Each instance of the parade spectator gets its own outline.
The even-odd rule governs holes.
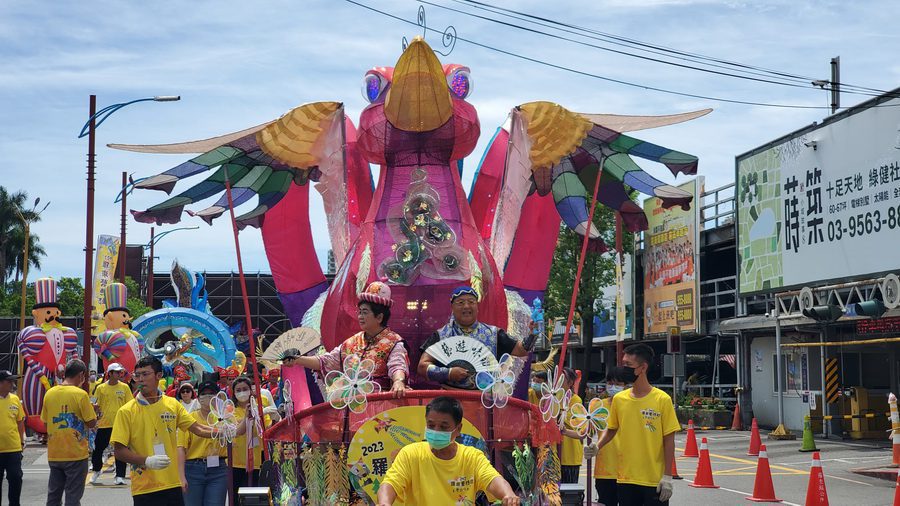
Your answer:
[[[602,450],[614,437],[619,437],[619,447],[628,451],[622,453],[618,465],[617,492],[619,504],[623,506],[644,505],[667,505],[673,489],[671,468],[674,457],[674,434],[681,429],[669,395],[651,385],[647,376],[654,355],[652,349],[644,344],[635,344],[625,348],[623,359],[627,382],[633,383],[633,387],[617,394],[613,398],[605,432],[598,443],[598,449]]]
[[[433,357],[427,353],[428,347],[444,339],[455,336],[464,336],[474,339],[488,348],[498,357],[507,353],[514,356],[522,357],[527,356],[536,339],[536,334],[530,334],[527,345],[509,336],[504,329],[478,322],[478,293],[467,285],[454,290],[451,296],[451,305],[452,315],[448,324],[438,330],[420,346],[421,355],[417,369],[418,374],[446,387],[471,390],[477,389],[474,380],[474,371],[461,367],[448,367],[437,363]]]
[[[566,416],[565,423],[562,430],[563,438],[560,457],[561,469],[561,483],[578,483],[579,479],[579,473],[583,456],[583,441],[584,437],[579,434],[573,428],[571,417],[572,414],[571,409]],[[562,387],[566,390],[572,390],[576,379],[576,374],[574,370],[570,368],[563,368],[564,378]],[[572,391],[571,404],[581,403],[582,399],[576,392]]]
[[[195,436],[190,431],[178,431],[178,455],[179,471],[185,502],[188,506],[220,506],[225,503],[227,488],[228,468],[225,460],[226,448],[214,440]],[[191,414],[196,423],[205,424],[210,412],[210,403],[215,395],[221,391],[213,380],[199,384],[198,409]],[[238,430],[241,434],[245,430],[246,424],[240,424]]]
[[[111,439],[115,447],[116,458],[132,465],[131,488],[134,504],[153,506],[179,506],[184,505],[178,466],[171,461],[177,457],[176,430],[189,431],[195,435],[206,438],[215,437],[213,429],[192,417],[176,399],[164,395],[158,385],[164,371],[160,360],[152,356],[145,356],[136,363],[133,376],[138,388],[137,396],[118,411],[114,424]]]
[[[426,422],[425,441],[408,444],[399,451],[378,490],[377,499],[378,506],[392,505],[397,499],[405,504],[427,505],[474,504],[477,492],[483,491],[502,501],[503,506],[519,506],[519,500],[506,480],[495,470],[482,451],[456,442],[462,428],[463,410],[459,401],[450,397],[436,397],[426,407]]]
[[[19,399],[13,392],[18,375],[13,375],[9,370],[1,370],[0,375],[0,414],[4,414],[0,418],[0,502],[2,502],[2,481],[5,474],[8,484],[8,501],[10,506],[19,506],[22,486],[23,473],[22,468],[22,454],[25,442],[25,427],[24,423],[25,415],[24,409]]]
[[[92,454],[92,467],[93,473],[90,480],[90,484],[96,484],[101,476],[104,452],[109,445],[115,419],[118,410],[133,398],[131,390],[121,380],[125,373],[124,367],[119,363],[112,363],[107,370],[108,380],[96,386],[93,392],[93,398],[95,406],[99,411],[99,417],[94,447]],[[115,485],[121,485],[125,484],[126,463],[116,458],[115,465]]]
[[[318,370],[325,374],[330,371],[343,369],[343,359],[349,355],[354,354],[362,360],[367,359],[373,361],[375,367],[371,380],[378,383],[383,391],[392,391],[395,397],[402,397],[407,389],[406,383],[409,375],[408,353],[402,337],[388,328],[392,303],[390,287],[380,282],[372,282],[367,289],[358,295],[358,321],[361,331],[347,339],[328,353],[312,356],[295,357],[290,363],[284,358],[284,365],[298,364],[309,369]]]
[[[47,454],[50,470],[47,500],[47,506],[61,506],[64,494],[66,505],[79,505],[83,495],[88,471],[88,433],[97,423],[96,414],[87,393],[83,390],[87,379],[87,366],[80,360],[75,359],[68,362],[64,370],[64,379],[62,383],[53,387],[45,394],[41,417],[47,428],[48,434],[48,447]]]
[[[619,450],[619,438],[614,438],[598,453],[596,445],[589,446],[584,449],[585,458],[596,458],[593,472],[598,500],[603,505],[618,505],[616,478],[617,480],[617,463],[621,457]],[[603,406],[609,411],[613,397],[626,388],[626,373],[624,367],[615,367],[606,375],[606,392],[608,396],[602,400]]]
[[[179,401],[188,413],[192,413],[198,409],[199,409],[199,403],[193,386],[190,382],[186,382],[179,385],[177,397]]]
[[[532,373],[530,386],[528,392],[528,398],[529,402],[535,405],[539,405],[541,394],[541,385],[547,383],[547,371],[539,371]]]

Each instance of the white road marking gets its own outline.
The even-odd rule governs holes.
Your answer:
[[[827,474],[825,474],[825,478],[833,479],[850,482],[856,484],[872,487],[874,485],[867,483],[858,481],[846,478],[836,476]]]
[[[750,496],[753,494],[744,492],[737,490],[731,489],[724,487],[720,487],[719,490],[722,490],[734,493],[745,496]],[[782,504],[790,506],[802,506],[802,505],[786,501],[782,501],[781,505]]]

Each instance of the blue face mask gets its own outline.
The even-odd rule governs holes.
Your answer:
[[[607,385],[606,390],[607,392],[610,396],[614,396],[618,393],[624,390],[624,386],[612,385]]]
[[[531,389],[535,391],[536,392],[540,392],[541,387],[541,383],[531,383]]]
[[[425,439],[429,444],[432,449],[439,450],[446,448],[452,443],[452,431],[446,432],[426,428],[425,433]]]

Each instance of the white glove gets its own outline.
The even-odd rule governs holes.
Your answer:
[[[587,459],[591,459],[595,458],[598,454],[599,450],[595,443],[593,443],[584,447],[584,457]]]
[[[668,501],[671,497],[673,493],[673,484],[671,476],[664,475],[659,483],[656,488],[656,493],[657,491],[659,497],[659,501],[662,502]]]
[[[145,467],[152,470],[160,470],[165,468],[169,466],[170,462],[170,458],[165,455],[154,455],[148,456],[145,460]]]
[[[263,413],[266,414],[272,415],[273,414],[277,414],[279,409],[275,406],[268,406],[263,409]]]

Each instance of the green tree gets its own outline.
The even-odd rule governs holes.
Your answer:
[[[7,255],[6,262],[7,267],[6,278],[12,278],[13,285],[19,285],[24,265],[24,246],[25,240],[24,227],[19,227],[11,231],[12,236],[9,240],[7,249],[5,253]],[[29,233],[28,258],[28,268],[30,273],[34,269],[41,269],[41,258],[46,257],[46,252],[43,247],[39,242],[39,238],[32,233]]]
[[[610,252],[600,253],[595,245],[589,246],[579,284],[579,292],[575,302],[575,310],[581,317],[584,348],[584,360],[581,367],[586,379],[582,384],[582,389],[590,377],[593,328],[593,319],[595,314],[602,309],[611,309],[601,298],[604,288],[615,285],[615,211],[598,203],[592,220],[600,233],[600,239],[609,248]],[[574,284],[583,241],[583,237],[562,224],[550,273],[546,294],[546,313],[549,318],[562,318],[564,322],[568,317]],[[623,248],[627,254],[633,251],[633,235],[623,230]]]
[[[9,192],[4,187],[0,186],[0,279],[1,290],[5,293],[7,289],[6,281],[12,273],[10,267],[10,260],[22,255],[22,249],[24,245],[23,218],[31,223],[39,221],[40,217],[38,213],[33,210],[26,209],[26,203],[28,199],[27,193],[23,191]],[[42,247],[36,256],[43,254]],[[21,238],[16,242],[17,233]]]
[[[76,317],[83,315],[83,305],[84,289],[80,278],[74,278],[62,277],[57,282],[58,293],[57,297],[63,316]],[[133,319],[151,310],[140,297],[140,291],[136,282],[130,277],[126,277],[126,285],[128,292],[127,306]],[[18,316],[20,312],[20,290],[4,295],[0,294],[0,316]],[[34,282],[27,284],[26,295],[26,317],[30,319],[30,311],[35,302],[34,291]]]

